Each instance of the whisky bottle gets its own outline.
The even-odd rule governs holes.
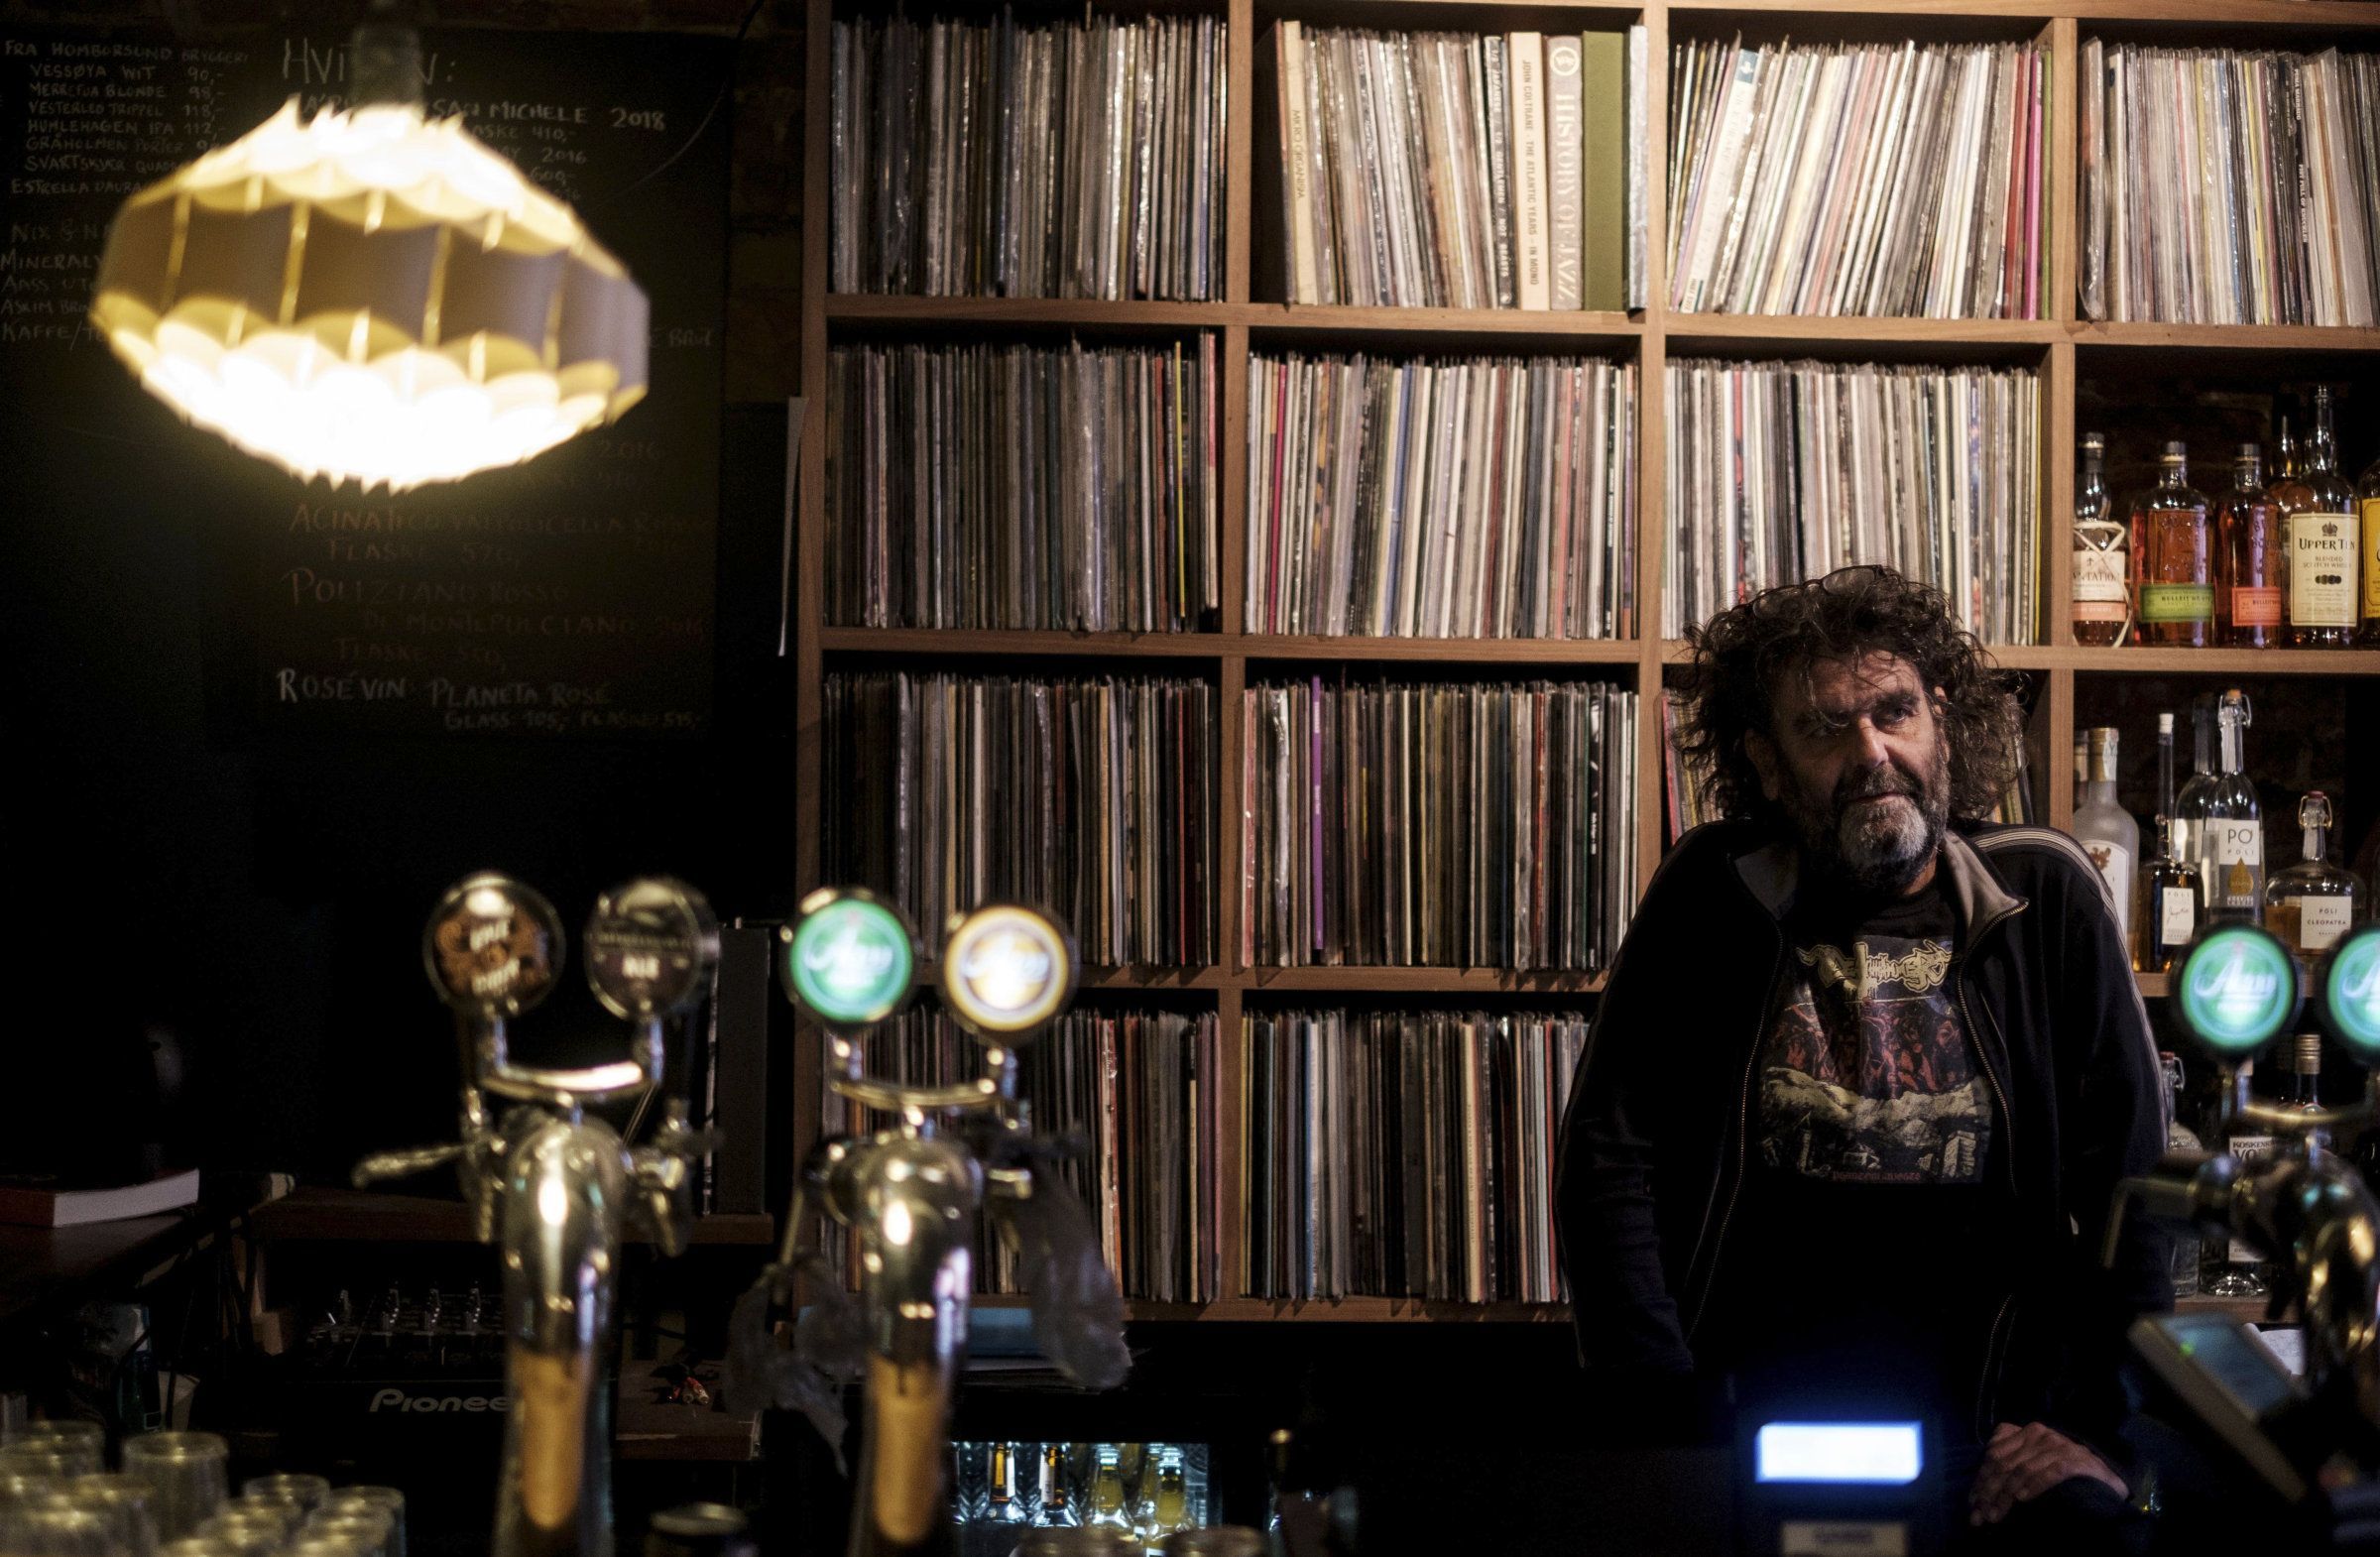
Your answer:
[[[2221,499],[2217,513],[2216,638],[2227,647],[2272,648],[2279,643],[2283,629],[2283,592],[2281,586],[2280,510],[2263,486],[2259,445],[2240,444],[2232,464],[2232,486]]]
[[[2315,424],[2308,441],[2304,472],[2275,484],[2271,494],[2283,517],[2283,569],[2288,646],[2295,648],[2342,648],[2350,646],[2358,620],[2360,547],[2354,494],[2336,471],[2329,387],[2315,387]]]
[[[2325,793],[2316,789],[2303,796],[2299,809],[2302,838],[2302,862],[2272,874],[2264,893],[2266,926],[2309,963],[2326,951],[2361,915],[2365,890],[2352,872],[2328,862],[2327,848],[2333,810]]]
[[[2088,782],[2083,785],[2073,814],[2071,830],[2099,873],[2109,895],[2126,945],[2130,945],[2130,921],[2139,846],[2139,831],[2136,820],[2116,801],[2117,729],[2099,726],[2088,731]]]
[[[2099,432],[2083,432],[2080,442],[2082,466],[2075,499],[2072,582],[2072,624],[2075,643],[2087,647],[2109,647],[2125,642],[2133,626],[2129,549],[2125,528],[2115,520],[2103,472],[2104,438]]]
[[[2213,626],[2212,530],[2207,499],[2188,485],[2187,446],[2178,440],[2166,443],[2156,486],[2136,499],[2131,512],[2131,539],[2137,609],[2136,642],[2146,646],[2207,647]]]
[[[1070,1502],[1068,1488],[1068,1455],[1065,1445],[1052,1442],[1041,1445],[1039,1468],[1038,1505],[1035,1511],[1035,1524],[1045,1527],[1064,1527],[1073,1525],[1078,1521]]]
[[[2261,920],[2265,875],[2260,806],[2253,786],[2244,774],[2244,733],[2252,714],[2247,694],[2235,688],[2222,692],[2215,713],[2217,747],[2215,771],[2194,778],[2176,800],[2178,815],[2188,831],[2192,861],[2202,877],[2202,921],[2217,918]]]
[[[989,1448],[988,1501],[983,1518],[992,1523],[1029,1522],[1019,1495],[1017,1472],[1017,1444],[996,1441]]]
[[[2356,488],[2361,555],[2361,624],[2355,640],[2357,647],[2380,647],[2380,458],[2376,458],[2361,475]]]
[[[2200,876],[2195,867],[2182,858],[2176,841],[2173,734],[2174,714],[2166,712],[2159,714],[2159,807],[2155,824],[2155,855],[2143,865],[2136,916],[2135,969],[2145,972],[2168,972],[2196,935],[2201,901]]]

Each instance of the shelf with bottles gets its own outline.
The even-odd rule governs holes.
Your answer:
[[[2347,921],[2370,915],[2369,883],[2380,849],[2380,769],[2342,736],[2380,716],[2380,686],[2369,680],[2311,681],[2172,676],[2077,679],[2074,709],[2078,745],[2095,729],[2115,732],[2114,764],[2078,783],[2072,831],[2108,873],[2144,975],[2161,975],[2173,952],[2217,912],[2254,918],[2291,937],[2303,956],[2318,956]],[[2172,778],[2163,777],[2159,715],[2172,714]],[[2295,869],[2310,843],[2331,874],[2327,881]],[[2323,902],[2306,922],[2294,901],[2309,895]],[[2160,814],[2173,818],[2164,835],[2155,826]],[[2143,994],[2163,994],[2162,983],[2143,985]],[[2195,877],[2169,869],[2187,864]]]
[[[2380,671],[2380,378],[2369,358],[2308,364],[2300,358],[2244,363],[2227,372],[2188,367],[2146,375],[2137,363],[2078,362],[2071,566],[2067,616],[2075,646],[2095,656],[2088,668],[2132,669],[2126,655],[2220,653],[2224,669],[2251,656],[2319,674]]]
[[[1130,1537],[1136,1550],[1150,1550],[1174,1531],[1208,1528],[1223,1521],[1213,1482],[1210,1445],[1170,1443],[1084,1443],[960,1440],[950,1445],[956,1557],[1009,1557],[1023,1530],[1039,1527],[1106,1526]]]

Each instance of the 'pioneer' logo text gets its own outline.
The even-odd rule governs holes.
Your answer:
[[[503,1412],[509,1409],[509,1397],[501,1395],[413,1395],[400,1388],[388,1387],[375,1392],[368,1406],[368,1413],[377,1413],[385,1407],[404,1412]]]

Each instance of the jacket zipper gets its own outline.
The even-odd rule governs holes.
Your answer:
[[[1968,1000],[1964,963],[1971,961],[1986,934],[2025,907],[2021,898],[2016,904],[1972,930],[1959,975],[1959,1004],[1989,1086],[1998,1105],[2003,1134],[2002,1154],[2013,1201],[2016,1189],[2012,1112],[1991,1060],[1979,1042],[1981,1030]],[[2011,1312],[2015,1294],[2011,1292],[2004,1296],[1987,1332],[1982,1368],[1976,1385],[1974,1417],[1978,1441],[1987,1441],[1990,1425],[1987,1421],[2002,1340],[2002,1327]],[[2006,1040],[1994,1027],[1994,1033],[2005,1052]]]

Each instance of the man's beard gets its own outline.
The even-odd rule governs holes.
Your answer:
[[[1947,742],[1938,742],[1929,773],[1916,778],[1891,764],[1846,775],[1828,801],[1816,801],[1789,778],[1782,804],[1806,859],[1821,872],[1862,895],[1889,896],[1905,892],[1933,857],[1947,828],[1949,807],[1949,756]],[[1877,796],[1899,796],[1864,803]]]

